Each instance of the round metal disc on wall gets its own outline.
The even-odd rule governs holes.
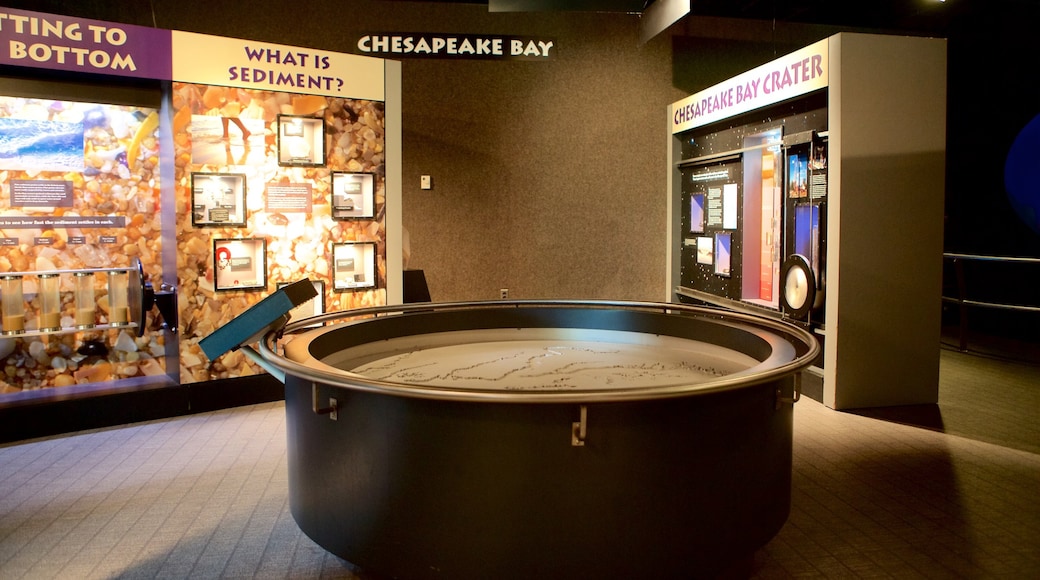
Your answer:
[[[782,289],[780,299],[783,312],[793,318],[804,321],[814,306],[816,297],[816,290],[815,277],[807,259],[803,255],[795,254],[787,258],[781,268]]]

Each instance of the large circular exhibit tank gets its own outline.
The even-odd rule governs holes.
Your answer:
[[[810,333],[779,320],[690,305],[620,302],[517,301],[513,302],[431,303],[361,309],[307,318],[266,334],[257,350],[269,367],[285,373],[290,509],[302,531],[326,550],[379,577],[410,579],[691,578],[731,575],[782,528],[790,511],[793,409],[800,374],[820,352]]]

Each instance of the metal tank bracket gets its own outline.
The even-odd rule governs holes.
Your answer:
[[[577,447],[584,446],[587,434],[587,405],[579,405],[579,421],[572,423],[572,430],[571,445]]]
[[[781,387],[777,387],[776,392],[776,408],[777,410],[781,409],[783,404],[788,403],[793,405],[799,401],[801,396],[801,388],[802,376],[801,372],[793,374],[793,393],[791,397],[784,397]]]
[[[312,383],[312,409],[315,414],[319,415],[328,414],[330,419],[334,421],[338,421],[338,402],[336,398],[329,397],[329,407],[320,407],[318,400],[318,388],[317,383]]]

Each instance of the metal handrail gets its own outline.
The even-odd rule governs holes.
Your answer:
[[[968,351],[967,326],[968,307],[983,307],[995,309],[1040,313],[1040,306],[1012,304],[971,299],[967,298],[967,284],[963,265],[963,261],[978,261],[1029,264],[1040,265],[1040,258],[999,256],[955,253],[944,253],[942,258],[952,260],[954,265],[958,296],[954,297],[942,296],[942,301],[954,303],[959,305],[959,347],[961,351]]]
[[[537,308],[541,307],[657,311],[669,315],[696,316],[731,324],[742,324],[762,332],[765,341],[780,343],[780,335],[788,337],[788,347],[795,351],[790,360],[745,374],[729,375],[695,385],[587,391],[535,392],[460,389],[425,386],[374,379],[332,367],[325,368],[292,360],[278,352],[278,340],[283,333],[273,330],[260,341],[258,355],[267,363],[287,374],[317,383],[337,385],[356,390],[400,396],[442,400],[523,403],[606,402],[659,399],[723,391],[765,382],[803,370],[818,356],[821,347],[809,332],[785,322],[733,312],[688,305],[667,303],[561,300],[524,300],[439,303],[422,303],[373,307],[329,313],[299,320],[286,326],[284,333],[304,332],[322,334],[342,325],[320,329],[308,328],[317,323],[344,319],[347,326],[375,318],[413,313],[513,308]]]
[[[982,255],[955,253],[944,253],[942,257],[946,258],[975,260],[986,261],[1011,262],[1016,262],[1040,264],[1040,258],[1020,257],[1010,257]]]

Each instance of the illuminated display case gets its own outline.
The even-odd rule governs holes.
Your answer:
[[[843,32],[740,74],[673,104],[669,109],[669,219],[668,230],[670,298],[675,301],[708,303],[785,319],[811,328],[825,348],[822,359],[812,368],[809,395],[836,409],[937,402],[945,159],[946,41]],[[719,266],[719,244],[709,245],[708,240],[729,234],[729,269]]]
[[[163,247],[171,240],[172,223],[161,210],[164,181],[160,165],[159,90],[100,89],[88,83],[24,81],[4,83],[5,93],[0,96],[0,186],[6,194],[0,200],[0,295],[3,305],[0,363],[8,370],[2,377],[0,404],[61,388],[66,394],[92,389],[102,383],[112,385],[176,384],[177,336],[168,325],[157,325],[157,312],[132,311],[132,305],[142,305],[142,283],[175,273],[176,263],[164,261]],[[114,91],[130,104],[111,104],[101,99]]]
[[[243,40],[13,10],[11,14],[48,22],[104,27],[121,33],[120,51],[138,66],[99,77],[91,66],[0,59],[0,281],[4,308],[0,337],[0,412],[22,410],[2,418],[22,416],[32,400],[64,401],[120,392],[204,382],[224,384],[264,372],[236,351],[209,361],[197,342],[286,283],[309,277],[321,293],[318,312],[401,302],[400,161],[400,63],[322,51],[324,83],[299,89],[239,78],[229,87],[226,62],[239,62]],[[363,244],[364,268],[354,274],[351,292],[334,292],[334,245]],[[199,409],[183,399],[207,392],[182,389],[156,397],[172,408]],[[135,306],[155,305],[135,320]],[[134,293],[135,263],[142,291]],[[234,254],[248,244],[249,255]]]

